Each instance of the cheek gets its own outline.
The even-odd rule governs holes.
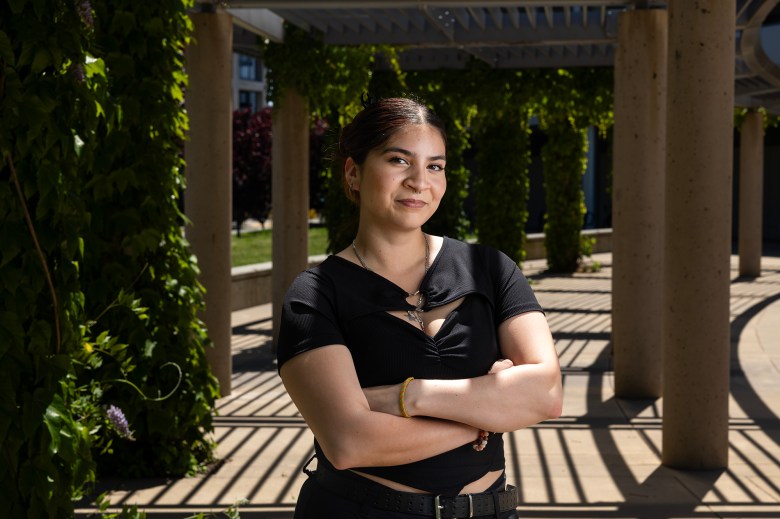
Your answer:
[[[446,190],[447,186],[447,182],[446,178],[443,174],[442,176],[435,178],[432,183],[436,186],[436,188],[439,192],[439,197],[443,196]]]

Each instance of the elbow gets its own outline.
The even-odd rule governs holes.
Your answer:
[[[355,437],[326,442],[320,442],[323,452],[330,463],[338,470],[345,470],[365,465],[361,462],[360,455],[360,449],[356,448],[353,442],[349,442],[350,438],[354,441]]]
[[[563,401],[563,393],[560,372],[548,375],[547,379],[540,388],[541,392],[537,394],[537,399],[535,408],[537,423],[552,419],[556,419],[560,417],[562,413]]]
[[[563,402],[561,391],[556,394],[551,396],[546,415],[544,420],[555,419],[559,418],[562,414]]]
[[[328,447],[322,445],[323,451],[327,459],[328,459],[335,469],[340,470],[346,470],[358,466],[354,459],[354,455],[346,450],[347,449]]]
[[[544,420],[559,418],[562,414],[563,402],[563,393],[560,373],[558,373],[548,393],[547,404]]]

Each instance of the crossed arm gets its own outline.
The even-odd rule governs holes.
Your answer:
[[[364,389],[360,387],[350,353],[344,345],[330,345],[301,354],[285,363],[281,370],[281,376],[287,390],[331,462],[339,469],[367,466],[398,465],[420,460],[448,451],[475,440],[479,429],[498,432],[515,430],[560,415],[562,392],[558,359],[545,317],[541,312],[531,312],[508,319],[499,328],[499,341],[504,360],[497,362],[489,374],[471,379],[447,380],[416,379],[406,388],[405,408],[414,419],[401,418],[398,403],[400,384]]]

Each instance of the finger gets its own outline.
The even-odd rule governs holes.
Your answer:
[[[514,365],[511,360],[507,359],[500,359],[493,364],[488,374],[493,374],[511,367]]]

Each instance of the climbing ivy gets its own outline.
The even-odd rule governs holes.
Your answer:
[[[553,119],[546,122],[545,127],[548,143],[542,150],[546,209],[544,229],[549,271],[555,272],[571,272],[576,271],[581,257],[591,253],[591,244],[582,236],[581,231],[586,210],[582,188],[582,180],[587,164],[587,135],[585,130],[575,128],[568,119]]]
[[[194,312],[203,305],[195,268],[182,237],[178,200],[183,184],[180,153],[186,120],[180,107],[185,80],[181,56],[190,28],[186,12],[191,2],[172,0],[152,3],[50,0],[0,2],[0,301],[0,507],[5,517],[72,517],[74,499],[86,493],[96,478],[96,461],[105,466],[106,457],[124,453],[123,468],[140,473],[183,473],[210,458],[213,446],[207,437],[217,387],[202,355],[208,339]]]
[[[79,152],[80,139],[95,128],[96,99],[86,83],[86,50],[91,40],[90,13],[69,2],[53,0],[33,2],[0,2],[0,195],[0,509],[5,517],[66,517],[72,513],[71,497],[79,495],[94,477],[90,432],[73,412],[66,380],[73,367],[70,355],[81,346],[80,317],[84,315],[80,275],[84,246],[80,233],[88,221],[85,202],[80,196],[82,170],[88,163]]]
[[[464,202],[468,194],[470,171],[465,164],[464,155],[470,147],[471,121],[475,113],[473,104],[469,96],[465,96],[459,83],[462,79],[462,72],[457,70],[442,70],[438,71],[418,71],[406,74],[409,91],[418,96],[423,102],[427,102],[444,123],[447,136],[447,158],[446,169],[447,189],[437,211],[423,228],[428,232],[437,235],[445,235],[459,239],[464,239],[470,226],[464,210]]]
[[[344,124],[345,118],[351,118],[361,107],[361,95],[366,92],[377,53],[387,48],[367,45],[354,46],[325,45],[321,40],[290,24],[284,24],[284,43],[267,42],[260,48],[267,69],[268,99],[277,110],[283,101],[285,89],[293,89],[308,100],[311,111],[321,116],[332,115],[335,110],[339,117],[330,123]]]
[[[537,71],[535,81],[544,85],[534,100],[534,111],[538,114],[542,128],[548,137],[542,153],[544,173],[546,210],[544,230],[549,270],[557,272],[573,272],[578,268],[581,258],[590,255],[592,250],[592,240],[583,236],[581,231],[586,210],[582,188],[582,178],[587,166],[587,127],[595,125],[604,133],[612,123],[612,75],[609,69],[561,69],[553,71]]]
[[[612,77],[610,69],[508,71],[494,69],[481,62],[473,61],[463,70],[401,71],[392,48],[372,46],[328,46],[302,30],[287,25],[285,44],[267,44],[264,49],[272,100],[278,103],[285,88],[293,88],[309,99],[313,112],[326,116],[332,126],[328,141],[331,148],[336,145],[339,127],[360,109],[358,101],[364,92],[380,96],[413,95],[430,104],[445,122],[448,136],[447,193],[438,212],[426,226],[426,231],[463,238],[469,226],[463,207],[469,188],[470,171],[465,167],[464,156],[474,139],[481,144],[479,175],[492,181],[480,181],[471,187],[477,192],[478,210],[476,229],[481,240],[492,241],[518,261],[522,258],[528,189],[528,118],[536,114],[549,137],[545,157],[545,186],[548,211],[545,229],[549,263],[552,270],[573,271],[582,256],[590,254],[589,241],[580,237],[584,204],[581,183],[585,165],[583,147],[585,128],[596,125],[604,134],[612,122]],[[331,253],[347,245],[355,233],[357,209],[345,202],[342,194],[340,165],[333,163],[324,171],[328,192],[323,213],[328,224]],[[512,153],[512,160],[490,162],[491,154]],[[499,190],[503,203],[487,204],[486,199],[498,200],[489,189]],[[496,139],[514,142],[512,149],[499,149]],[[499,246],[496,229],[513,229],[503,235]],[[506,210],[518,207],[510,216]]]
[[[479,175],[475,186],[476,198],[476,222],[477,236],[480,243],[492,246],[502,251],[519,264],[524,259],[525,227],[528,217],[527,204],[530,186],[528,172],[528,166],[530,161],[528,113],[507,110],[484,123],[476,140]]]
[[[205,358],[205,349],[212,346],[196,313],[203,308],[203,290],[197,279],[197,267],[180,230],[185,219],[179,207],[184,181],[182,149],[188,121],[182,107],[186,82],[183,51],[189,41],[192,26],[186,10],[193,4],[187,0],[140,2],[132,0],[102,0],[95,3],[95,57],[104,61],[107,72],[105,85],[101,85],[107,99],[95,132],[83,139],[95,142],[91,168],[82,172],[82,194],[89,202],[90,225],[84,230],[85,254],[82,270],[87,315],[100,315],[93,326],[94,333],[108,332],[127,346],[135,365],[130,380],[145,395],[162,396],[178,385],[176,393],[164,402],[147,399],[127,383],[115,386],[103,396],[121,403],[128,421],[134,426],[136,441],[118,443],[98,460],[101,472],[138,476],[187,474],[212,460],[214,444],[209,438],[218,386]],[[102,312],[122,290],[146,309],[145,318],[121,308]],[[109,371],[102,376],[113,378]]]
[[[276,111],[282,103],[286,89],[292,89],[307,98],[315,121],[322,119],[328,121],[328,129],[316,140],[324,148],[311,153],[323,157],[317,183],[323,183],[325,191],[324,202],[321,210],[328,229],[329,241],[329,251],[336,252],[346,246],[355,234],[357,226],[357,209],[345,199],[341,187],[341,165],[337,159],[335,151],[341,126],[353,117],[361,108],[361,96],[366,93],[379,47],[371,46],[341,46],[325,45],[321,40],[290,24],[285,24],[285,43],[266,42],[261,49],[264,61],[268,69],[268,98]]]

